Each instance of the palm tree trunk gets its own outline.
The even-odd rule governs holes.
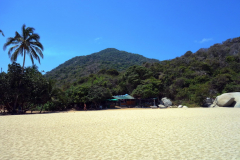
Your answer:
[[[23,74],[25,62],[25,57],[26,53],[25,52],[25,48],[24,51],[24,56],[23,61],[22,72]]]

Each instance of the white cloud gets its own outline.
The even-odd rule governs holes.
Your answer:
[[[203,43],[214,40],[211,38],[204,38],[200,41],[194,41],[197,43]]]
[[[97,41],[101,39],[101,38],[102,37],[98,37],[93,40]]]

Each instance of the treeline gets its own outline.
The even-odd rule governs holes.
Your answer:
[[[22,69],[20,65],[16,63],[10,65],[7,73],[0,73],[0,102],[7,111],[12,113],[17,112],[25,112],[28,110],[47,110],[51,111],[56,110],[65,110],[74,107],[82,110],[85,103],[88,108],[98,109],[100,105],[106,105],[106,99],[110,99],[114,95],[128,94],[140,99],[169,97],[175,105],[181,104],[190,106],[204,106],[204,101],[207,97],[214,98],[220,94],[227,92],[240,92],[240,37],[234,39],[230,39],[220,44],[216,44],[207,49],[201,49],[195,53],[188,51],[182,56],[171,60],[163,61],[159,63],[142,63],[142,65],[135,65],[128,68],[124,71],[120,72],[115,69],[102,69],[97,72],[77,79],[72,83],[66,83],[58,88],[55,84],[56,80],[47,78],[40,73],[35,66]]]
[[[4,72],[0,73],[0,99],[1,113],[6,111],[13,114],[18,113],[26,113],[26,111],[39,111],[40,113],[43,111],[58,111],[70,109],[77,106],[74,104],[78,104],[78,110],[81,102],[82,109],[85,102],[90,109],[90,106],[93,106],[93,109],[98,109],[99,105],[105,102],[106,98],[111,98],[112,95],[109,89],[101,85],[93,83],[89,86],[80,86],[76,88],[71,88],[65,91],[61,89],[56,87],[56,81],[47,78],[39,72],[37,66],[35,65],[23,69],[18,63],[13,62],[12,64],[9,64],[7,73]]]

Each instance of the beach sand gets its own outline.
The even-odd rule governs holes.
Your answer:
[[[0,116],[0,159],[77,159],[127,159],[131,160],[136,159],[144,159],[148,160],[155,159],[214,159],[218,160],[223,159],[240,159],[240,109],[236,108],[193,108],[183,109],[173,108],[171,109],[119,109],[113,110],[68,112],[47,114],[37,114]]]

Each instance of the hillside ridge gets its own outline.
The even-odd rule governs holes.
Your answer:
[[[119,50],[114,48],[109,48],[84,56],[77,56],[73,58],[68,60],[52,70],[48,72],[44,75],[48,78],[56,79],[58,81],[57,84],[67,83],[71,83],[78,79],[78,78],[90,75],[90,74],[94,74],[98,72],[102,69],[115,69],[119,72],[125,71],[125,70],[131,66],[136,65],[141,65],[144,63],[150,63],[161,62],[159,61],[160,60],[147,58],[141,55],[124,51]]]

